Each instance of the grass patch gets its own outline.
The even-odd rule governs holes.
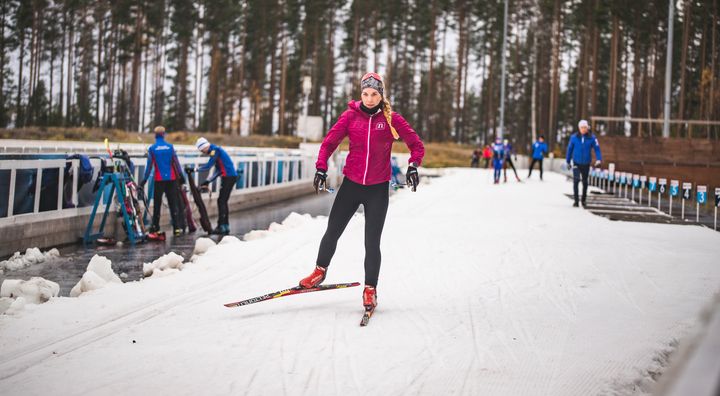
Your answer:
[[[28,127],[19,129],[0,129],[0,139],[18,139],[68,141],[101,142],[107,137],[111,143],[131,143],[152,144],[154,140],[154,134],[141,134],[115,129],[85,128],[49,128]],[[236,136],[224,134],[189,132],[170,132],[167,137],[167,141],[175,144],[194,145],[198,137],[203,136],[213,143],[223,146],[258,147],[298,148],[303,139],[292,136],[268,136],[262,135]],[[448,167],[468,167],[474,146],[470,145],[461,145],[454,143],[425,143],[425,156],[422,166],[431,168]],[[410,152],[403,142],[396,142],[393,146],[393,152],[404,153]],[[348,150],[349,144],[346,139],[340,146],[340,150]]]

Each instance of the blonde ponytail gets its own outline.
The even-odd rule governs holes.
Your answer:
[[[392,134],[395,140],[399,140],[399,136],[396,130],[392,125],[392,108],[390,103],[385,96],[384,98],[383,96],[383,104],[384,102],[383,111],[384,115],[387,121],[390,128]]]

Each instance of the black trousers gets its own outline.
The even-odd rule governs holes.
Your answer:
[[[533,158],[530,165],[529,170],[528,178],[531,176],[534,166],[537,162],[539,164],[540,178],[542,181],[543,177],[543,160],[542,158],[538,159]]]
[[[218,225],[229,225],[229,215],[228,200],[237,180],[237,176],[226,176],[221,178],[221,183],[220,192],[217,201],[219,215],[218,216]]]
[[[588,164],[583,165],[577,163],[573,169],[573,184],[574,200],[577,204],[578,200],[578,185],[581,179],[583,188],[582,193],[582,202],[586,201],[587,190],[588,186],[589,171],[590,165]]]
[[[316,264],[322,267],[328,267],[337,247],[337,243],[345,228],[361,203],[364,207],[365,219],[365,257],[364,261],[365,275],[365,285],[377,286],[381,261],[380,242],[388,207],[389,195],[389,186],[388,182],[367,186],[362,185],[345,178],[337,194],[329,216],[327,229],[321,241]]]
[[[515,167],[510,156],[508,156],[504,162],[504,166],[503,173],[505,181],[507,178],[507,167],[509,164],[518,180],[519,180],[519,178]]]
[[[159,229],[159,224],[162,207],[162,201],[163,195],[167,195],[167,199],[173,226],[177,228],[179,224],[178,219],[179,214],[178,209],[178,198],[177,181],[173,180],[167,181],[154,181],[154,193],[153,195],[154,207],[152,219],[152,227],[155,229]]]

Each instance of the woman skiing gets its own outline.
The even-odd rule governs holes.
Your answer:
[[[366,73],[361,80],[361,101],[351,101],[346,110],[328,132],[321,146],[316,164],[316,172],[313,183],[316,193],[325,187],[328,167],[327,160],[345,137],[349,136],[350,148],[343,171],[344,177],[330,212],[327,229],[321,241],[314,271],[300,281],[300,286],[306,288],[316,287],[324,280],[339,239],[348,223],[360,204],[364,205],[365,223],[365,287],[363,293],[363,304],[367,310],[372,310],[377,304],[376,289],[381,261],[380,241],[388,206],[389,184],[391,177],[391,149],[394,141],[401,137],[411,152],[406,177],[407,184],[414,192],[419,182],[418,169],[424,156],[424,147],[420,138],[403,117],[392,111],[391,106],[384,93],[384,82],[377,73]]]

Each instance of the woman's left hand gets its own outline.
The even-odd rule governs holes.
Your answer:
[[[411,187],[413,192],[415,192],[417,187],[419,183],[419,175],[416,167],[414,166],[408,166],[408,168],[406,174],[406,182],[409,188],[410,187]]]

